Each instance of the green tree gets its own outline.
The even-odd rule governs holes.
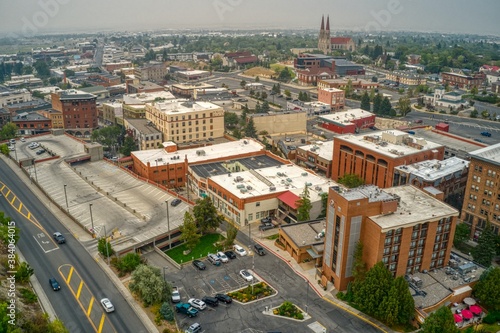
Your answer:
[[[267,100],[263,100],[265,101],[263,102],[261,108],[261,112],[264,113],[268,112],[270,109],[269,102]]]
[[[124,140],[123,145],[120,149],[120,153],[124,155],[125,156],[130,156],[132,151],[134,151],[138,148],[137,147],[135,143],[134,138],[130,136],[126,136]]]
[[[185,212],[183,225],[179,228],[181,232],[179,239],[185,242],[186,248],[191,251],[195,248],[198,243],[201,236],[198,232],[198,228],[195,221],[193,216],[189,212]]]
[[[392,108],[392,106],[388,97],[386,97],[382,100],[381,107],[381,113],[385,115],[389,115]]]
[[[490,267],[481,274],[479,281],[475,284],[473,288],[475,297],[476,297],[480,300],[482,304],[489,309],[487,310],[500,311],[500,267]]]
[[[390,326],[396,324],[403,325],[409,323],[414,314],[415,308],[414,300],[409,289],[408,282],[401,276],[395,279],[389,292],[385,300],[381,303],[380,308],[384,313],[383,318],[384,322]]]
[[[367,111],[370,111],[371,106],[370,103],[370,98],[367,92],[368,91],[365,91],[362,96],[361,99],[361,104],[360,108]]]
[[[469,225],[465,223],[460,223],[456,226],[454,238],[453,242],[454,246],[458,246],[470,238],[470,235],[471,229]]]
[[[380,305],[384,300],[386,298],[394,280],[391,272],[386,268],[382,262],[379,262],[367,272],[364,282],[359,285],[354,295],[356,304],[358,304],[361,310],[366,313],[374,316],[378,318],[383,318],[383,313]]]
[[[261,99],[265,100],[265,98],[266,100],[268,96],[266,92],[264,91],[262,91],[260,95]]]
[[[242,138],[242,134],[240,130],[241,129],[236,128],[234,129],[233,130],[231,134],[234,138],[238,139],[238,140]]]
[[[343,177],[339,178],[338,183],[339,183],[349,188],[355,188],[360,186],[364,184],[364,180],[360,177],[358,175],[352,174],[345,174]]]
[[[7,144],[0,144],[0,153],[6,156],[9,156],[10,152],[9,148]]]
[[[240,124],[241,126],[245,126],[247,122],[247,116],[249,112],[248,106],[246,104],[242,109],[242,111],[240,117]]]
[[[257,102],[255,106],[255,113],[261,113],[262,110],[260,102]]]
[[[260,82],[260,80],[259,76],[256,76],[255,78],[255,82],[258,82],[256,83]]]
[[[377,114],[380,114],[381,112],[381,107],[383,98],[381,94],[377,94],[374,96],[373,103],[373,112]]]
[[[0,211],[0,240],[6,247],[10,242],[12,238],[14,242],[14,246],[18,241],[20,236],[20,232],[19,228],[15,226],[15,222],[13,221],[12,221],[11,217],[5,215],[4,211]],[[11,237],[12,234],[8,232],[13,228],[14,232],[13,237]]]
[[[240,83],[241,88],[245,88],[245,87],[247,83],[245,80],[242,80]]]
[[[0,133],[0,140],[6,140],[10,139],[15,138],[18,130],[18,127],[13,123],[7,123],[1,128]]]
[[[490,266],[493,259],[496,254],[496,237],[493,231],[493,227],[491,225],[488,220],[484,229],[478,239],[478,243],[476,247],[472,251],[472,255],[475,261],[481,265],[488,267]]]
[[[224,115],[224,123],[227,128],[234,128],[239,122],[238,116],[236,113],[232,112],[225,112]]]
[[[70,333],[68,329],[65,327],[63,322],[59,319],[55,319],[55,320],[49,323],[47,332],[50,333]]]
[[[154,304],[158,304],[167,300],[171,295],[171,287],[162,277],[160,269],[158,268],[146,265],[139,265],[135,271],[131,274],[131,281],[129,285],[130,290],[137,295],[141,299],[145,306],[149,306]]]
[[[290,81],[292,76],[287,67],[284,67],[279,73],[277,80],[281,82],[286,82]]]
[[[473,95],[477,95],[478,93],[478,89],[475,85],[471,90],[471,94]]]
[[[203,198],[196,201],[196,204],[193,208],[193,213],[195,220],[197,224],[200,228],[202,233],[206,233],[208,231],[217,229],[224,220],[223,216],[219,213],[213,204],[212,200],[208,196]]]
[[[145,262],[141,258],[139,254],[135,253],[129,253],[124,256],[119,258],[115,261],[114,260],[113,264],[122,274],[129,273],[135,270],[140,264],[144,264]]]
[[[458,333],[459,331],[455,324],[454,317],[449,307],[443,306],[436,311],[430,314],[426,319],[422,326],[421,333]]]
[[[320,194],[321,198],[322,208],[320,215],[319,214],[318,218],[322,218],[326,217],[327,210],[328,204],[328,193],[326,192],[324,192]]]
[[[310,220],[310,211],[312,208],[312,203],[311,203],[309,190],[307,184],[306,184],[302,193],[300,196],[300,199],[296,201],[297,209],[297,219],[299,222],[302,221],[306,221]]]
[[[411,110],[411,103],[409,98],[407,97],[401,97],[398,102],[398,105],[400,113],[402,116],[406,116]]]
[[[37,60],[33,65],[37,72],[37,76],[43,79],[43,78],[47,78],[50,77],[50,68],[47,62],[46,62],[42,60]]]
[[[101,237],[98,241],[98,249],[99,253],[105,257],[111,257],[114,253],[114,251],[111,244],[105,237]]]
[[[363,260],[363,244],[358,240],[353,256],[353,266],[352,270],[353,282],[353,292],[356,292],[357,287],[363,283],[366,277],[367,269],[366,264]]]
[[[104,127],[93,131],[91,135],[91,139],[96,142],[103,144],[105,146],[110,147],[117,144],[118,142],[118,138],[120,137],[121,133],[121,128],[118,126],[113,126],[109,127]]]
[[[168,302],[164,302],[161,307],[159,311],[163,319],[169,321],[169,322],[173,322],[174,320],[174,312],[172,307]]]
[[[15,280],[20,283],[27,283],[34,272],[33,268],[31,268],[29,264],[25,262],[23,262],[17,267],[15,275]]]
[[[257,131],[255,127],[254,122],[252,117],[251,116],[245,127],[244,132],[244,133],[246,137],[255,138],[257,137]]]
[[[353,91],[352,81],[353,80],[349,79],[345,88],[345,94],[346,98],[350,98],[352,96],[354,89]]]
[[[238,230],[234,225],[227,223],[228,227],[226,229],[226,238],[224,242],[224,246],[225,248],[229,248],[232,247],[233,244],[238,232]]]
[[[291,92],[287,89],[285,89],[284,92],[285,96],[290,97],[291,97]]]

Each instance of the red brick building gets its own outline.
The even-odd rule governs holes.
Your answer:
[[[25,112],[17,115],[12,118],[11,122],[17,126],[21,134],[28,135],[33,135],[42,133],[47,132],[52,128],[52,123],[51,119],[47,118],[42,115],[35,112],[29,113]]]
[[[411,164],[421,161],[434,159],[443,160],[445,147],[441,144],[433,143],[398,130],[385,130],[387,131],[374,132],[368,135],[360,136],[348,135],[336,137],[334,141],[332,168],[332,179],[336,181],[346,174],[355,174],[359,176],[364,180],[366,184],[372,184],[383,188],[392,187],[395,166]]]
[[[340,134],[352,134],[356,133],[361,129],[367,128],[371,127],[375,125],[375,121],[376,115],[370,112],[360,109],[352,109],[347,111],[339,112],[327,115],[322,115],[318,117],[318,125],[323,128],[332,132]]]
[[[480,73],[471,75],[467,75],[461,72],[458,73],[450,72],[441,73],[442,77],[443,84],[448,84],[453,87],[456,87],[464,89],[471,89],[476,86],[477,88],[481,87],[485,79],[484,73]]]
[[[330,105],[331,111],[339,110],[344,108],[345,104],[345,91],[340,89],[332,88],[324,88],[322,89],[318,88],[318,101],[326,104]]]
[[[58,111],[62,112],[64,129],[69,129],[73,130],[78,129],[92,129],[98,127],[98,115],[96,105],[96,96],[91,94],[82,92],[77,90],[67,90],[60,92],[51,94],[52,100],[52,108]]]

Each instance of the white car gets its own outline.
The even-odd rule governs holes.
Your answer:
[[[101,304],[107,313],[114,312],[115,309],[113,305],[108,298],[104,298],[100,300]]]
[[[246,256],[247,254],[247,252],[242,247],[238,245],[234,245],[233,248],[234,251],[240,256]]]
[[[218,256],[221,262],[225,263],[229,261],[228,257],[223,253],[225,252],[219,251],[221,252],[217,252],[217,256]]]
[[[253,280],[253,276],[246,270],[241,270],[240,272],[240,276],[248,282],[252,282]]]
[[[199,299],[192,298],[188,300],[188,303],[193,307],[199,310],[204,310],[206,307],[206,303]]]

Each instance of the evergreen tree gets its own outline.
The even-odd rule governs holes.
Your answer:
[[[270,109],[269,102],[266,100],[265,99],[261,107],[261,112],[264,113],[268,112]]]
[[[363,283],[359,285],[359,287],[354,295],[355,301],[363,312],[380,318],[381,316],[380,305],[388,294],[393,282],[393,277],[391,272],[386,268],[382,262],[379,262],[369,270]]]
[[[490,266],[493,259],[496,254],[496,237],[493,231],[493,228],[488,220],[484,229],[479,237],[477,246],[472,250],[472,255],[475,261],[481,265],[488,267]]]
[[[363,244],[358,240],[353,256],[354,260],[353,261],[352,275],[354,280],[353,281],[353,292],[356,292],[357,287],[363,283],[366,277],[367,270],[366,265],[362,258],[363,254]]]
[[[361,104],[360,108],[367,111],[370,111],[371,106],[370,103],[370,98],[367,92],[368,91],[365,91],[362,96],[361,99]]]
[[[353,92],[352,80],[350,79],[349,79],[345,88],[345,94],[346,98],[352,97],[351,96]]]
[[[257,137],[257,132],[255,127],[254,122],[252,117],[251,116],[245,127],[244,132],[244,133],[246,137],[255,138]]]
[[[465,223],[460,223],[456,225],[455,233],[453,243],[455,247],[458,246],[470,238],[470,235],[471,229],[469,225]]]
[[[261,113],[261,111],[262,111],[260,102],[257,102],[255,106],[255,113]]]
[[[394,280],[386,298],[384,300],[380,305],[380,310],[382,313],[381,317],[385,323],[391,326],[395,324],[403,325],[409,323],[414,313],[414,307],[415,307],[413,298],[409,290],[408,282],[403,277],[399,277]]]
[[[455,324],[454,318],[452,313],[449,307],[443,306],[436,311],[430,314],[426,319],[422,326],[421,333],[458,333],[459,331]]]
[[[179,238],[180,240],[185,242],[186,248],[191,251],[195,248],[198,243],[201,236],[198,232],[198,228],[195,222],[194,218],[189,212],[185,212],[184,216],[184,220],[183,224],[179,227],[181,234]]]
[[[246,104],[242,109],[242,111],[240,117],[240,124],[241,126],[245,126],[247,121],[247,115],[249,111],[248,107]]]
[[[381,94],[377,94],[374,96],[373,103],[373,112],[377,114],[380,114],[381,112],[381,108],[382,100],[383,98]]]
[[[136,150],[137,147],[133,138],[129,136],[127,136],[124,140],[123,146],[120,148],[120,152],[125,156],[130,156],[132,151]]]
[[[392,108],[392,106],[388,97],[386,97],[382,100],[381,107],[381,114],[388,115],[389,115]]]
[[[310,210],[312,209],[312,205],[308,188],[308,186],[306,185],[301,195],[299,201],[298,199],[296,203],[297,205],[297,219],[299,222],[302,221],[306,221],[310,220]]]

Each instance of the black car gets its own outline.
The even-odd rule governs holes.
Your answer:
[[[40,155],[46,152],[46,150],[45,149],[41,149],[37,151],[36,154],[39,155]]]
[[[59,284],[56,279],[52,277],[53,278],[49,278],[49,282],[51,286],[51,288],[55,291],[57,291],[61,289]]]
[[[259,230],[264,231],[271,229],[275,228],[274,227],[274,226],[271,222],[267,222],[269,223],[262,224],[259,226]]]
[[[217,298],[208,296],[204,296],[202,299],[202,301],[211,306],[214,307],[218,306],[219,301],[218,300]]]
[[[225,251],[224,254],[230,259],[234,259],[236,258],[236,254],[232,251]]]
[[[217,294],[216,293],[215,298],[222,302],[226,303],[227,304],[232,303],[232,298],[225,294]]]
[[[178,198],[175,199],[171,201],[171,206],[175,206],[174,207],[178,205],[182,202],[182,200]]]
[[[265,217],[261,219],[261,222],[262,224],[271,223],[271,218],[269,217]]]
[[[255,244],[254,247],[258,255],[259,254],[261,256],[265,255],[267,253],[264,250],[264,249],[261,245],[257,244]]]
[[[198,260],[194,260],[193,263],[194,266],[200,270],[205,270],[206,268],[206,266],[202,261]]]

